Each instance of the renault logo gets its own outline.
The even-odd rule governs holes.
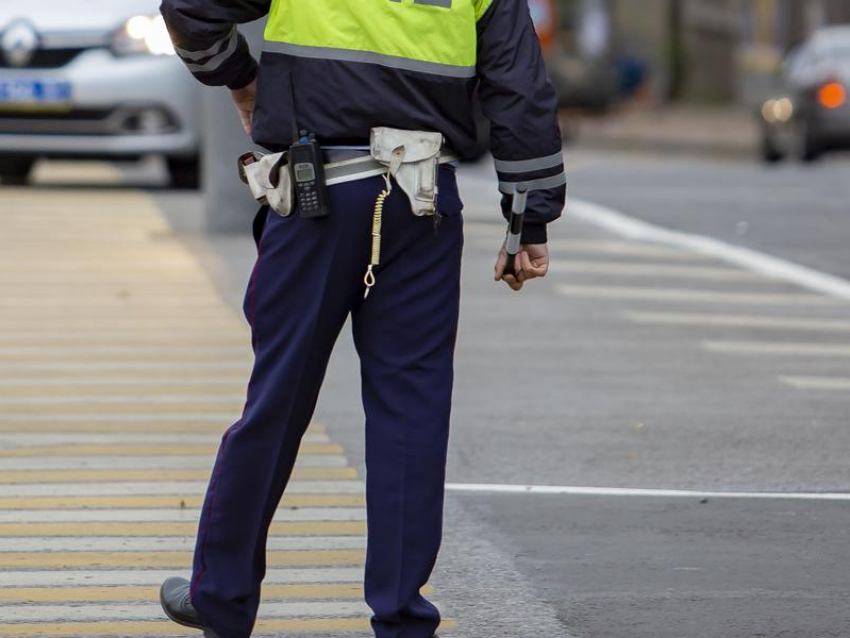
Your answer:
[[[14,67],[24,67],[28,65],[39,45],[39,37],[32,25],[24,21],[19,21],[11,24],[0,36],[0,48],[8,65]]]

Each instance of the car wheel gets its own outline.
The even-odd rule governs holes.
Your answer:
[[[761,155],[764,162],[771,164],[780,162],[785,158],[785,154],[778,148],[774,140],[766,133],[762,137]]]
[[[194,157],[186,158],[182,157],[169,157],[167,160],[167,166],[171,179],[171,187],[179,189],[187,189],[196,190],[200,188],[201,176],[201,172],[200,157]]]
[[[36,158],[28,156],[10,155],[0,155],[0,180],[3,184],[10,185],[27,185]]]
[[[812,135],[808,121],[804,118],[800,118],[795,125],[792,140],[792,144],[796,158],[805,163],[815,162],[821,156],[821,150]]]

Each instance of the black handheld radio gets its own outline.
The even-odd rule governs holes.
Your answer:
[[[301,217],[308,218],[323,217],[328,215],[327,198],[322,150],[314,135],[303,134],[290,148],[288,157],[291,176],[295,189]]]

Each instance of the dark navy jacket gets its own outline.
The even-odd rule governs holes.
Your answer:
[[[469,157],[477,145],[472,103],[477,88],[484,112],[491,123],[491,146],[503,199],[503,213],[507,214],[515,184],[524,182],[530,189],[523,241],[530,244],[546,242],[546,224],[560,216],[565,203],[566,191],[556,96],[547,76],[526,0],[413,0],[283,0],[163,0],[161,9],[178,54],[198,80],[206,84],[240,88],[257,79],[259,91],[252,125],[254,141],[271,150],[282,150],[291,143],[293,102],[290,86],[295,86],[294,110],[298,127],[315,133],[323,144],[367,144],[371,127],[380,126],[442,132],[450,149]],[[259,66],[235,26],[269,15],[265,46]]]

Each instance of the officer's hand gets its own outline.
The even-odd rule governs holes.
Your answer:
[[[504,270],[507,260],[507,253],[504,243],[498,256],[495,268],[495,281],[504,280],[515,292],[521,289],[525,281],[540,277],[545,277],[548,271],[549,263],[548,244],[523,244],[515,259],[515,267],[516,275],[504,274]]]
[[[248,85],[240,89],[235,90],[231,90],[231,95],[237,109],[244,130],[249,137],[251,134],[251,122],[255,104],[256,94],[256,79]]]

